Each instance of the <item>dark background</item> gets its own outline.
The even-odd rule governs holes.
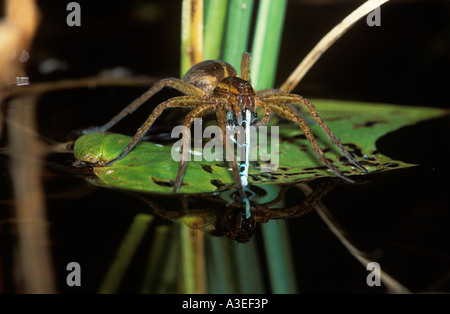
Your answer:
[[[329,49],[306,76],[296,91],[306,96],[379,101],[398,104],[446,107],[446,78],[449,68],[450,3],[446,1],[391,1],[381,8],[381,27],[369,27],[363,18]],[[29,73],[34,80],[49,79],[36,73],[39,63],[48,58],[56,58],[67,63],[67,69],[61,77],[81,77],[95,74],[108,68],[126,67],[135,73],[160,77],[169,76],[179,76],[180,5],[178,1],[125,1],[112,3],[105,1],[78,1],[82,9],[82,27],[67,27],[66,22],[66,1],[38,1],[42,14],[42,18],[29,63]],[[302,59],[325,34],[362,2],[358,1],[289,1],[282,41],[276,84],[280,85]],[[147,17],[141,17],[144,11],[152,12]]]
[[[402,160],[422,164],[416,168],[381,176],[375,176],[365,184],[336,188],[323,200],[339,222],[361,248],[376,257],[382,268],[414,292],[431,291],[449,291],[450,239],[448,141],[450,135],[449,122],[447,118],[422,123],[414,127],[405,128],[379,141],[377,148],[386,155]],[[392,1],[381,8],[381,27],[369,27],[362,19],[328,50],[294,91],[308,98],[326,98],[380,102],[412,106],[450,107],[447,95],[448,73],[450,62],[450,3],[446,1]],[[82,10],[81,27],[67,27],[67,1],[38,1],[42,13],[41,22],[27,64],[28,75],[33,82],[92,76],[106,69],[124,67],[133,74],[156,77],[179,76],[180,1],[79,1]],[[87,196],[77,188],[74,196],[50,200],[48,206],[56,264],[61,291],[66,293],[95,292],[98,284],[133,216],[142,209],[142,204],[130,196],[106,190],[96,190]],[[368,288],[365,282],[368,272],[348,253],[314,212],[304,217],[289,220],[291,238],[300,290],[304,292],[385,292],[379,288]],[[39,109],[40,128],[43,135],[62,141],[74,129],[101,124],[145,90],[141,88],[102,88],[97,90],[78,90],[70,94],[61,92],[45,96]],[[276,84],[280,85],[301,60],[326,33],[362,2],[336,0],[332,1],[289,1],[281,47]],[[45,183],[50,196],[82,185],[82,189],[93,190],[77,178],[62,175]],[[82,264],[84,282],[82,288],[68,288],[65,284],[65,265],[74,260]],[[64,66],[46,75],[39,70],[42,62],[50,58],[58,59]],[[165,97],[170,97],[170,91],[162,93],[149,103],[148,111]],[[124,132],[133,133],[133,125]],[[143,16],[145,9],[152,13]]]

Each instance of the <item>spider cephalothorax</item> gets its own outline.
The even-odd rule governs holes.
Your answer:
[[[251,112],[250,124],[254,124],[256,117],[256,107],[264,109],[264,117],[255,126],[266,125],[272,112],[298,123],[320,160],[337,175],[346,181],[353,182],[342,174],[325,156],[305,120],[286,104],[293,104],[304,105],[313,118],[327,135],[330,140],[343,154],[351,163],[363,171],[367,172],[343,146],[320,116],[313,104],[301,96],[294,94],[284,93],[275,89],[264,89],[255,92],[250,83],[249,67],[250,63],[250,54],[244,52],[241,64],[241,77],[237,76],[236,70],[228,63],[216,60],[207,60],[194,65],[185,75],[182,80],[175,78],[167,78],[157,82],[154,86],[129,105],[102,127],[94,129],[98,131],[106,131],[128,114],[133,112],[147,100],[167,85],[178,90],[186,95],[172,98],[158,105],[139,129],[133,138],[118,156],[105,164],[108,166],[127,155],[143,137],[165,108],[177,107],[194,108],[187,114],[184,123],[188,131],[195,119],[215,111],[218,124],[221,130],[222,143],[226,145],[227,126],[234,125],[242,126],[246,112]],[[238,191],[242,200],[247,199],[240,177],[240,170],[231,150],[224,147],[232,167]],[[183,149],[178,172],[172,191],[177,192],[180,187],[188,158],[188,151]],[[183,135],[183,140],[186,144],[190,142],[190,131]]]
[[[218,215],[217,220],[213,234],[219,236],[223,235],[242,243],[248,242],[254,233],[256,228],[256,215],[252,215],[247,219],[245,212],[238,208],[230,207],[221,215]]]

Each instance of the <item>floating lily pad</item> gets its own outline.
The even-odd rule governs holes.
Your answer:
[[[398,106],[394,105],[319,100],[313,101],[325,121],[344,145],[369,172],[377,172],[413,166],[404,162],[393,160],[377,152],[374,144],[381,136],[405,126],[424,120],[444,115],[449,113],[442,109]],[[103,185],[118,188],[159,193],[172,193],[172,186],[177,174],[179,163],[171,158],[171,145],[166,146],[142,141],[125,158],[107,167],[95,166],[93,170]],[[279,155],[278,168],[271,172],[261,172],[261,168],[269,164],[261,161],[252,162],[249,172],[249,182],[255,185],[268,184],[287,184],[327,176],[336,175],[319,161],[298,125],[290,122],[277,123],[281,120],[274,119],[279,126]],[[222,161],[193,161],[193,155],[188,163],[179,193],[207,193],[216,191],[222,185],[234,184],[234,179],[228,164]],[[118,134],[90,133],[79,138],[75,144],[75,156],[78,160],[93,163],[108,161],[116,157],[129,142],[130,137]],[[326,155],[341,172],[348,176],[357,176],[366,174],[352,166],[329,141],[318,125],[312,125],[311,127]]]

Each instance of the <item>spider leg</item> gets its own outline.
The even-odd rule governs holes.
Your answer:
[[[251,54],[247,52],[244,52],[242,56],[241,63],[241,77],[243,80],[250,81],[250,64]]]
[[[282,92],[278,90],[273,88],[266,88],[268,89],[263,89],[256,91],[256,95],[264,99],[267,97],[272,97],[278,93],[278,94]],[[295,104],[284,104],[286,105],[292,109],[299,115],[304,119],[307,121],[307,120],[305,117],[296,106],[293,105]]]
[[[195,118],[200,117],[214,110],[214,104],[202,103],[195,108],[191,111],[189,113],[186,117],[184,123],[185,128],[183,128],[183,136],[182,153],[179,165],[178,171],[173,190],[174,193],[178,192],[179,188],[180,188],[182,179],[186,168],[188,157],[189,150],[183,148],[187,146],[191,139],[190,132],[191,125],[194,121]]]
[[[293,110],[288,107],[278,103],[273,102],[269,102],[269,105],[273,112],[280,115],[285,117],[299,124],[303,132],[309,141],[312,145],[314,150],[318,156],[321,161],[338,176],[343,179],[351,183],[354,183],[354,181],[344,176],[326,157],[323,151],[320,147],[317,141],[311,131],[306,121],[296,114]]]
[[[305,98],[301,96],[293,94],[287,94],[274,90],[273,94],[265,93],[264,99],[269,102],[273,101],[279,104],[285,103],[305,105],[313,118],[319,124],[322,129],[327,135],[330,140],[341,152],[347,159],[351,163],[364,172],[368,172],[368,170],[356,161],[354,158],[344,147],[324,121],[313,104]]]
[[[201,98],[193,96],[181,96],[172,98],[162,103],[156,107],[147,119],[143,124],[137,131],[133,138],[123,150],[117,157],[108,162],[107,162],[105,166],[108,166],[121,159],[127,155],[142,138],[147,132],[156,119],[160,116],[164,109],[172,107],[195,107],[201,104],[203,100]]]
[[[161,80],[157,82],[148,90],[136,99],[121,111],[108,122],[100,127],[96,127],[87,129],[83,131],[83,133],[98,132],[104,132],[108,130],[116,124],[127,115],[132,113],[136,110],[145,102],[163,88],[167,86],[174,88],[189,96],[203,97],[204,92],[197,88],[179,79],[175,78],[167,78]]]
[[[264,116],[262,120],[255,125],[256,127],[257,128],[268,123],[270,116],[271,111],[270,107],[265,101],[258,97],[255,97],[255,102],[257,107],[260,107],[264,109]]]
[[[241,200],[245,201],[247,199],[241,180],[239,172],[239,167],[235,159],[233,151],[230,147],[227,146],[227,142],[226,119],[226,109],[224,105],[218,105],[216,108],[216,114],[218,125],[222,129],[221,137],[228,159],[232,167],[233,173],[235,179],[238,192],[241,198]]]
[[[272,210],[268,210],[265,203],[265,208],[260,208],[262,209],[256,211],[255,218],[256,222],[266,222],[272,219],[282,219],[298,217],[308,213],[314,209],[318,202],[329,192],[340,183],[337,180],[331,177],[330,180],[326,180],[323,182],[298,205],[288,208],[284,209]]]
[[[263,98],[270,97],[268,98],[273,97],[281,93],[281,92],[276,89],[270,88],[265,88],[267,89],[263,89],[256,91],[256,95],[257,95]]]

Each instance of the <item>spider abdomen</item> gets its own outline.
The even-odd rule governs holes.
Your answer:
[[[217,60],[207,60],[199,63],[191,67],[186,73],[183,78],[183,81],[196,87],[200,89],[207,94],[211,94],[219,82],[221,82],[224,78],[231,77],[237,77],[237,72],[233,66],[225,62]]]

